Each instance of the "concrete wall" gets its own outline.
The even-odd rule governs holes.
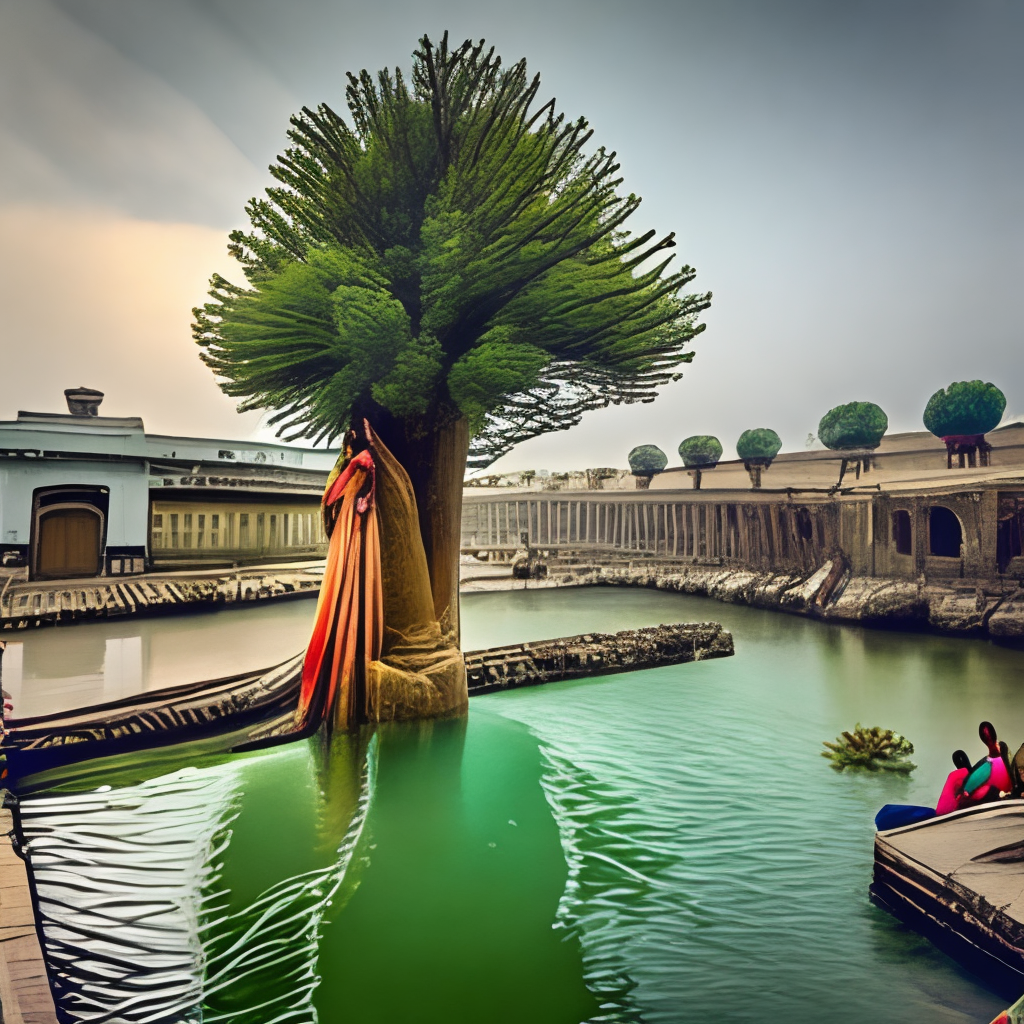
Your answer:
[[[118,463],[104,462],[40,460],[2,460],[0,464],[0,545],[28,545],[30,541],[33,491],[38,488],[78,485],[105,487],[109,490],[106,543],[108,547],[146,546],[147,540],[148,512],[148,487],[144,464],[134,462]]]

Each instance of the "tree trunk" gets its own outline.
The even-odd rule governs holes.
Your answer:
[[[371,425],[408,473],[415,493],[421,534],[427,560],[435,613],[443,633],[456,648],[460,645],[459,588],[459,559],[461,544],[462,491],[469,444],[469,427],[467,418],[448,419],[440,427],[420,437],[409,437],[402,423],[376,410],[367,414]]]
[[[467,418],[461,418],[432,433],[415,450],[415,468],[408,466],[417,499],[421,531],[430,575],[435,613],[445,636],[451,638],[454,645],[460,647],[459,570],[463,484],[469,447],[469,426]]]

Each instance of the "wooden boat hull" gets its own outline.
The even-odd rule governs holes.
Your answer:
[[[6,757],[7,785],[13,788],[27,777],[87,760],[203,740],[213,749],[230,752],[263,747],[299,739],[316,731],[323,722],[326,694],[322,689],[304,714],[299,712],[303,653],[267,670],[150,691],[116,701],[43,716],[7,720],[0,750]],[[519,687],[730,656],[734,653],[733,638],[719,623],[675,623],[607,634],[596,633],[467,652],[465,656],[470,696]]]
[[[876,834],[874,872],[870,891],[871,899],[984,980],[993,989],[1011,1001],[1024,993],[1024,800],[1004,800]]]
[[[223,750],[232,751],[287,742],[318,728],[321,718],[315,714],[304,724],[296,714],[302,667],[302,654],[268,670],[156,690],[116,701],[67,712],[10,721],[0,749],[6,756],[8,786],[31,775],[90,759],[221,737]]]

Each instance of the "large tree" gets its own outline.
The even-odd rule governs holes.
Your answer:
[[[632,234],[625,225],[641,200],[621,193],[616,154],[594,145],[587,121],[557,114],[553,100],[538,105],[539,77],[529,78],[524,60],[505,68],[492,48],[469,42],[450,50],[446,34],[437,47],[425,36],[413,56],[411,81],[398,70],[348,77],[348,122],[325,104],[291,118],[290,146],[270,169],[278,184],[246,206],[251,230],[232,232],[230,248],[249,282],[244,288],[215,275],[208,303],[195,311],[194,335],[225,393],[241,399],[241,410],[269,409],[282,437],[332,441],[366,418],[409,473],[415,491],[436,613],[449,634],[458,632],[458,560],[462,479],[467,463],[483,467],[524,439],[578,423],[584,411],[614,403],[650,400],[692,355],[686,344],[704,327],[695,321],[711,296],[680,294],[696,273],[688,266],[670,269],[674,235]]]

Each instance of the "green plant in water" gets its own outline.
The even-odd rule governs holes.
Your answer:
[[[833,742],[825,741],[823,745],[828,749],[820,754],[829,759],[833,768],[840,771],[850,768],[860,768],[872,771],[887,771],[908,774],[917,767],[907,759],[914,751],[913,743],[892,730],[878,727],[866,728],[857,723],[853,731],[845,731]]]

